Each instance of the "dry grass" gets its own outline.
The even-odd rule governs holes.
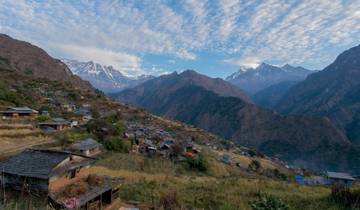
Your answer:
[[[14,123],[10,124],[0,124],[0,129],[33,129],[33,126],[30,124],[23,124],[17,123]]]
[[[172,190],[177,192],[181,203],[186,207],[192,207],[192,209],[217,209],[226,204],[230,204],[236,209],[249,209],[249,201],[253,199],[258,192],[266,192],[281,198],[290,205],[291,209],[340,209],[326,199],[330,193],[330,189],[323,187],[317,187],[299,186],[293,183],[279,181],[275,181],[268,179],[253,179],[237,177],[218,178],[207,176],[190,176],[186,175],[176,176],[171,176],[163,173],[151,174],[144,172],[125,170],[126,169],[115,170],[100,166],[97,166],[90,169],[91,172],[116,177],[125,177],[125,182],[121,190],[127,200],[132,201],[134,200],[145,203],[151,206],[156,206],[161,199],[161,195]]]
[[[7,154],[10,154],[17,151],[35,146],[35,145],[39,145],[49,143],[54,141],[50,137],[44,136],[40,130],[34,128],[29,124],[0,124],[0,155],[3,156]]]
[[[0,138],[3,137],[15,137],[32,136],[37,136],[41,135],[41,132],[39,130],[27,129],[22,128],[20,129],[0,129]]]

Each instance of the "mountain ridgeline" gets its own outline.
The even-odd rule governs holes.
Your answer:
[[[301,114],[321,116],[326,116],[342,130],[355,145],[360,145],[360,45],[348,50],[339,55],[334,62],[321,71],[310,75],[307,79],[291,88],[284,97],[276,106],[276,110],[285,114]]]
[[[156,114],[165,115],[177,120],[197,126],[240,144],[255,148],[267,154],[279,157],[296,164],[319,169],[348,170],[352,169],[359,171],[359,166],[353,159],[356,149],[351,148],[351,143],[343,133],[338,129],[326,118],[306,116],[282,116],[270,110],[259,108],[243,96],[238,97],[219,91],[220,87],[212,88],[201,82],[214,83],[216,79],[212,79],[192,71],[186,71],[180,74],[175,73],[150,80],[134,88],[126,90],[112,96],[118,100],[144,108]],[[218,81],[217,84],[228,84],[224,81]]]
[[[274,66],[264,63],[263,63],[255,68],[247,68],[241,67],[239,71],[233,74],[226,78],[226,82],[227,81],[235,85],[246,92],[247,94],[252,95],[273,85],[283,82],[292,82],[301,81],[307,77],[310,74],[314,72],[301,67],[294,67],[287,64],[281,67]]]
[[[25,75],[40,79],[45,78],[54,81],[65,83],[75,88],[89,89],[93,89],[89,82],[85,81],[81,79],[77,76],[72,74],[68,67],[63,63],[59,60],[55,59],[50,56],[43,50],[29,43],[22,41],[17,40],[3,34],[0,34],[0,62],[11,66],[18,74]]]

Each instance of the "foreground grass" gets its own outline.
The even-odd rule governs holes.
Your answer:
[[[329,210],[346,209],[328,199],[331,192],[330,188],[319,186],[299,186],[294,183],[282,181],[276,181],[262,177],[258,177],[255,179],[238,176],[228,172],[219,165],[214,164],[210,167],[216,167],[216,174],[211,170],[207,173],[186,172],[184,168],[168,160],[148,159],[136,155],[122,154],[108,154],[105,158],[99,161],[95,167],[91,168],[91,172],[103,174],[118,177],[125,177],[125,182],[121,188],[121,198],[127,202],[138,202],[146,205],[150,207],[159,207],[160,203],[170,195],[180,204],[182,208],[191,209],[250,209],[249,202],[255,198],[259,192],[265,192],[280,198],[289,205],[290,209],[298,210],[302,210],[331,209]]]
[[[231,209],[249,209],[249,201],[255,198],[259,192],[265,192],[280,198],[290,205],[290,209],[302,209],[306,210],[325,209],[345,209],[328,200],[330,189],[325,187],[317,186],[312,187],[306,186],[299,186],[293,183],[263,179],[251,179],[236,177],[215,178],[215,177],[202,176],[198,177],[194,176],[170,176],[162,173],[154,174],[150,174],[143,172],[136,172],[122,169],[120,170],[113,170],[102,167],[94,167],[91,171],[112,176],[120,176],[125,178],[125,182],[122,187],[121,196],[124,201],[135,201],[148,204],[150,206],[158,206],[161,199],[168,194],[175,192],[178,200],[185,208],[208,209],[219,209],[224,206],[231,206]]]

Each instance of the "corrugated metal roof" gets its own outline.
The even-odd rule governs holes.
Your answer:
[[[335,172],[327,172],[327,176],[328,178],[339,179],[351,180],[355,180],[351,175],[347,173]]]
[[[3,113],[27,113],[29,114],[33,113],[37,113],[39,112],[28,107],[12,107],[8,108],[5,112],[4,110]]]
[[[102,146],[102,145],[95,140],[91,138],[87,138],[89,139],[86,139],[82,141],[77,142],[69,146],[71,147],[68,148],[75,150],[87,150],[96,148]]]

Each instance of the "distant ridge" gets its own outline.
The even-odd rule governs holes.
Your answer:
[[[263,63],[255,68],[249,68],[241,67],[240,70],[227,77],[226,80],[247,92],[248,94],[253,95],[258,92],[266,88],[281,82],[290,81],[300,81],[306,78],[310,74],[316,71],[311,71],[306,69],[302,67],[294,67],[288,64],[281,67],[274,66],[264,63]]]
[[[355,144],[360,145],[360,45],[357,46],[345,51],[338,56],[335,61],[323,70],[311,75],[305,80],[299,83],[289,90],[282,100],[277,104],[276,109],[281,112],[287,114],[303,114],[321,116],[325,116],[329,118],[341,129],[345,132],[350,140]]]

